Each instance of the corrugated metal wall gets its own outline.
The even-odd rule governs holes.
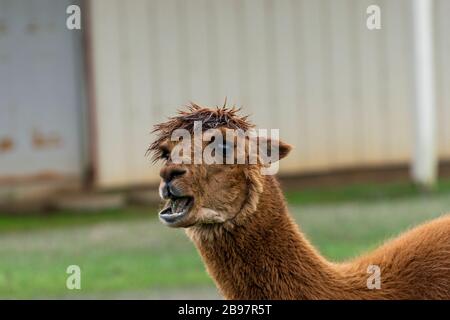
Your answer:
[[[435,10],[436,18],[435,28],[436,32],[436,46],[437,92],[437,99],[439,122],[438,134],[439,138],[439,146],[440,154],[442,158],[450,159],[450,22],[449,18],[450,12],[450,1],[446,0],[436,0],[436,6]]]
[[[343,167],[408,162],[412,149],[412,124],[413,92],[411,4],[409,0],[381,1],[365,0],[160,0],[96,0],[91,2],[93,49],[97,112],[99,185],[107,186],[142,183],[156,180],[158,168],[152,166],[144,154],[151,137],[149,133],[151,127],[191,100],[206,105],[221,105],[225,99],[244,108],[261,128],[280,128],[282,138],[295,146],[295,151],[280,165],[283,171],[305,172]],[[439,86],[440,152],[443,157],[450,157],[450,95],[447,89],[450,85],[450,52],[449,27],[450,1],[436,1],[437,53]],[[377,3],[382,9],[382,30],[370,31],[366,28],[366,7]]]
[[[32,180],[42,181],[68,179],[81,182],[83,170],[82,126],[84,106],[81,86],[84,77],[83,72],[81,32],[67,30],[65,26],[66,18],[65,9],[75,1],[46,0],[42,1],[12,0],[0,0],[0,185],[2,190],[8,190],[11,184]]]

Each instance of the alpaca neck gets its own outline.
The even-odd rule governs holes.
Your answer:
[[[335,291],[339,288],[337,276],[331,265],[318,254],[302,234],[288,213],[282,193],[275,178],[267,176],[264,183],[264,188],[259,200],[256,211],[247,216],[244,222],[238,225],[227,226],[223,225],[207,225],[190,228],[186,231],[196,245],[211,275],[225,298],[234,299],[317,299],[329,297],[331,292]]]

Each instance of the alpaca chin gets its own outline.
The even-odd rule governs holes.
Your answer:
[[[225,214],[219,212],[209,208],[201,207],[199,210],[199,216],[202,217],[201,220],[202,223],[205,224],[222,223],[226,221],[225,216]]]

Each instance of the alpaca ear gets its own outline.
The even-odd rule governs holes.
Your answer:
[[[292,146],[289,144],[282,142],[284,141],[279,140],[279,152],[280,160],[284,158],[289,154],[292,149]]]
[[[280,148],[280,159],[282,159],[286,157],[292,149],[292,146],[290,144],[284,143],[284,142],[280,140],[280,144],[279,142]]]
[[[259,155],[263,157],[262,162],[266,164],[273,163],[284,158],[288,155],[292,148],[292,146],[280,140],[276,140],[269,138],[263,138],[259,137],[259,144],[260,152],[264,153]]]

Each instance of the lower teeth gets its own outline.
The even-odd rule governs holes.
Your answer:
[[[175,213],[181,213],[184,208],[188,200],[189,199],[179,199],[181,200],[176,199],[178,200],[173,200],[171,204],[172,212]]]

